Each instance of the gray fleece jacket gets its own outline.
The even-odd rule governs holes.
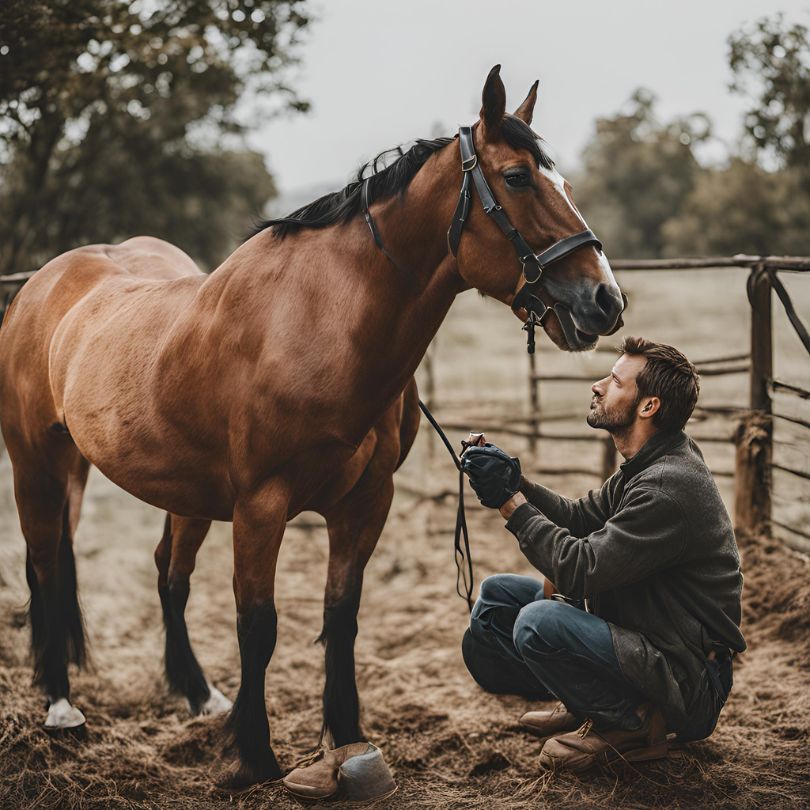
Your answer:
[[[657,433],[599,489],[578,500],[570,500],[545,487],[523,480],[521,490],[529,502],[518,507],[507,522],[527,559],[570,598],[588,597],[593,612],[609,622],[617,658],[626,677],[665,714],[670,732],[694,727],[696,717],[716,720],[719,707],[705,659],[714,644],[739,653],[747,646],[740,631],[742,578],[739,555],[729,516],[698,446],[682,431]]]

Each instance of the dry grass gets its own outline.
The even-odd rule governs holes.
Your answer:
[[[358,643],[358,672],[367,734],[383,748],[399,782],[399,792],[385,803],[390,807],[536,807],[547,803],[562,807],[692,807],[703,803],[729,807],[793,807],[810,800],[808,653],[810,569],[806,559],[762,538],[745,541],[746,632],[751,648],[738,662],[734,690],[714,737],[674,753],[667,762],[621,767],[585,777],[543,774],[538,767],[539,742],[519,731],[515,719],[530,706],[525,700],[482,694],[465,672],[459,650],[467,610],[454,593],[451,547],[452,505],[399,497],[378,551],[368,568]],[[0,537],[5,576],[0,637],[0,806],[56,808],[218,807],[230,802],[211,793],[212,773],[220,765],[219,720],[189,720],[181,701],[166,694],[160,675],[160,617],[148,552],[159,533],[160,516],[97,476],[91,483],[87,516],[79,537],[79,572],[94,650],[94,671],[74,677],[74,701],[89,717],[87,740],[48,737],[39,727],[44,717],[42,698],[31,689],[26,656],[26,630],[16,610],[25,601],[21,540],[6,530]],[[322,651],[309,642],[318,633],[326,552],[325,529],[299,520],[288,529],[279,575],[280,642],[268,673],[267,696],[277,753],[287,767],[318,739]],[[217,525],[202,552],[189,607],[189,625],[201,659],[216,683],[233,697],[239,680],[230,582],[228,526]],[[475,507],[470,514],[479,577],[500,570],[529,571],[498,517]],[[297,807],[280,786],[269,784],[236,801],[239,807]]]

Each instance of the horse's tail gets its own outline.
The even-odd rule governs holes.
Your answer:
[[[28,549],[26,561],[26,575],[30,591],[29,614],[31,626],[31,649],[34,666],[34,679],[37,684],[46,685],[49,672],[57,671],[67,663],[73,663],[80,667],[85,663],[87,657],[84,624],[78,597],[75,559],[69,521],[69,505],[65,504],[55,572],[51,581],[44,585],[39,582]]]

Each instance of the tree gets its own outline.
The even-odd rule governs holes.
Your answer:
[[[707,169],[698,176],[693,192],[686,198],[681,213],[664,225],[665,255],[731,255],[739,252],[757,255],[779,254],[810,255],[810,197],[802,190],[802,182],[797,172],[788,170],[768,171],[753,162],[735,156],[725,168]]]
[[[666,123],[659,122],[655,114],[655,97],[650,91],[638,89],[628,103],[629,109],[614,116],[596,120],[596,131],[583,152],[583,169],[576,183],[578,201],[589,222],[603,240],[607,251],[614,256],[631,257],[647,257],[659,255],[664,247],[663,224],[677,214],[701,170],[692,150],[693,145],[710,137],[710,123],[704,114],[696,114]]]
[[[128,2],[121,0],[5,0],[0,13],[0,273],[37,268],[52,255],[83,243],[116,241],[142,231],[171,240],[208,265],[215,264],[275,190],[260,155],[245,148],[237,101],[246,93],[268,98],[275,111],[307,109],[287,81],[301,32],[309,22],[302,3],[291,0],[176,0],[164,3]]]
[[[810,69],[810,42],[807,28],[801,24],[787,25],[782,14],[771,18],[763,18],[750,27],[740,30],[729,38],[729,62],[734,75],[731,89],[752,99],[753,103],[744,116],[745,138],[755,155],[767,154],[776,158],[780,166],[794,168],[802,173],[810,187]]]

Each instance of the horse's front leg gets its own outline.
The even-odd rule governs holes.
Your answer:
[[[274,581],[278,554],[285,527],[290,494],[285,482],[274,480],[236,501],[233,520],[234,560],[234,588],[237,610],[237,625],[241,664],[241,683],[228,724],[239,759],[238,770],[224,783],[225,787],[234,789],[280,777],[282,773],[270,744],[270,734],[265,702],[265,671],[275,648],[277,633],[277,618],[274,600]]]
[[[371,464],[350,494],[326,514],[330,546],[327,584],[325,596],[323,629],[319,639],[325,643],[325,685],[323,697],[324,729],[330,732],[335,747],[365,739],[359,724],[359,703],[355,677],[354,647],[364,568],[375,547],[386,521],[393,495],[392,467],[380,476]]]

